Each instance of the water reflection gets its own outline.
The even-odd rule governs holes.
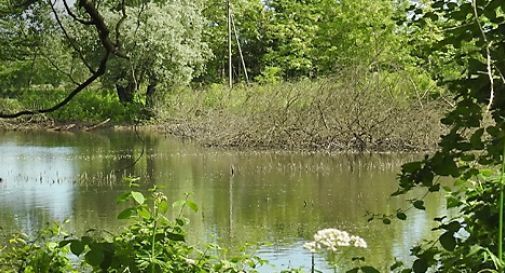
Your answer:
[[[156,185],[162,188],[173,201],[181,199],[188,191],[200,207],[199,213],[189,215],[192,221],[190,239],[195,242],[214,241],[236,250],[245,243],[271,242],[271,246],[262,246],[259,250],[260,256],[273,259],[275,268],[309,266],[311,257],[301,246],[319,229],[332,227],[347,230],[368,240],[369,249],[358,251],[344,251],[343,257],[367,255],[370,262],[385,267],[395,257],[406,257],[409,248],[429,231],[432,217],[441,211],[441,198],[435,196],[429,201],[426,213],[413,212],[407,221],[386,226],[379,223],[368,223],[364,216],[367,211],[392,213],[405,202],[388,196],[396,189],[395,175],[401,162],[412,159],[414,155],[333,155],[274,152],[232,152],[205,148],[150,133],[144,133],[139,137],[131,132],[106,131],[94,134],[86,133],[65,134],[47,133],[0,133],[0,176],[5,180],[0,185],[0,225],[7,231],[20,229],[31,230],[52,219],[61,220],[67,218],[71,220],[69,228],[81,232],[89,228],[117,229],[121,224],[115,217],[121,209],[115,204],[115,196],[125,188],[120,179],[126,175],[141,176],[144,188]],[[324,257],[317,256],[318,268],[328,271]],[[265,272],[273,271],[272,267],[264,267]]]

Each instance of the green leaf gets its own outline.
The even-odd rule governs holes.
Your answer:
[[[137,210],[137,214],[141,217],[145,219],[147,219],[151,218],[151,214],[149,210],[147,208],[143,207]]]
[[[422,200],[417,200],[412,203],[414,207],[421,210],[425,210],[426,209],[424,205],[424,201]]]
[[[59,247],[64,247],[69,244],[73,242],[75,240],[64,240],[59,242]]]
[[[186,203],[188,207],[194,211],[195,212],[199,211],[198,210],[198,207],[196,203],[190,200],[189,199]]]
[[[416,259],[413,264],[412,269],[414,273],[424,273],[427,271],[428,267],[428,266],[425,260],[423,259]]]
[[[167,232],[166,236],[170,239],[174,241],[185,241],[185,239],[184,235],[176,233],[168,232]]]
[[[79,256],[84,250],[85,246],[81,241],[75,240],[71,242],[70,249],[71,251],[74,255]]]
[[[354,268],[352,269],[345,272],[347,273],[358,273],[359,272],[359,268]]]
[[[422,166],[422,162],[410,162],[402,165],[402,172],[412,173],[413,172],[421,168]]]
[[[123,193],[118,196],[117,195],[116,202],[119,203],[123,203],[127,201],[131,195],[131,193],[129,192],[125,192],[127,193]]]
[[[446,230],[453,232],[454,232],[454,233],[459,231],[461,227],[461,223],[457,221],[452,221],[446,226]]]
[[[127,208],[120,213],[117,218],[120,219],[129,219],[136,215],[136,209],[134,208]]]
[[[182,207],[186,202],[186,200],[179,200],[177,201],[172,204],[172,207],[176,208],[177,207]]]
[[[139,192],[133,191],[131,193],[132,197],[137,203],[141,205],[144,204],[145,200],[145,198],[143,194]]]
[[[455,234],[451,231],[446,231],[448,232],[443,233],[439,238],[440,243],[444,249],[449,250],[447,251],[452,251],[455,249],[456,245],[456,241],[453,235]]]
[[[373,267],[369,266],[363,266],[360,268],[362,272],[367,273],[379,273],[381,272]]]
[[[397,215],[396,213],[397,218],[401,220],[405,220],[407,219],[407,215],[405,213],[401,212],[397,212]]]
[[[388,218],[384,218],[382,221],[383,223],[387,225],[391,224],[391,220]]]
[[[99,266],[102,262],[104,258],[104,254],[102,250],[98,248],[93,248],[88,252],[86,253],[85,257],[85,261],[92,266]]]
[[[168,204],[166,200],[162,200],[164,201],[160,201],[160,203],[158,205],[159,212],[162,214],[166,213],[168,210]]]

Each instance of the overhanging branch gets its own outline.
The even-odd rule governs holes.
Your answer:
[[[97,31],[101,43],[105,51],[96,70],[90,69],[92,72],[91,76],[72,90],[63,100],[51,107],[43,109],[31,110],[25,110],[13,113],[0,113],[0,118],[15,118],[26,115],[30,115],[53,112],[68,104],[73,98],[96,80],[105,73],[107,65],[110,55],[114,55],[127,58],[126,56],[119,52],[119,40],[116,44],[112,42],[109,36],[109,30],[104,19],[90,0],[79,0],[79,5],[84,8],[85,12],[90,16],[90,21]],[[50,4],[54,11],[54,7],[51,1]],[[124,12],[122,16],[127,16]]]

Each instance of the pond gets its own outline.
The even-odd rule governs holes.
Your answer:
[[[52,132],[0,132],[0,224],[2,235],[18,230],[32,232],[44,226],[47,222],[68,220],[67,229],[80,233],[92,228],[115,230],[125,223],[116,218],[121,209],[116,203],[116,196],[127,188],[121,178],[125,176],[141,176],[142,187],[146,189],[154,185],[160,187],[172,201],[183,199],[187,192],[199,206],[199,212],[187,215],[191,220],[189,239],[195,243],[216,242],[235,251],[247,243],[262,243],[256,252],[259,256],[270,260],[271,264],[262,268],[261,272],[274,272],[286,267],[299,267],[310,268],[311,254],[302,247],[317,230],[332,227],[342,229],[361,236],[368,242],[368,249],[358,250],[342,249],[342,268],[349,266],[348,262],[352,256],[365,256],[367,261],[384,269],[396,258],[408,259],[409,249],[427,235],[433,224],[431,219],[444,211],[443,197],[430,196],[426,212],[411,210],[407,221],[397,222],[386,226],[379,221],[367,222],[366,212],[395,213],[396,209],[405,205],[404,200],[389,196],[397,188],[395,178],[401,164],[420,156],[403,154],[373,155],[303,153],[262,151],[258,152],[232,151],[202,147],[193,143],[166,137],[157,133],[124,131],[101,131],[92,133]],[[316,267],[324,272],[334,272],[327,267],[325,257],[320,255],[316,257]]]

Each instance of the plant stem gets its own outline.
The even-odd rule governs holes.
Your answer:
[[[502,166],[500,182],[500,187],[499,208],[499,217],[498,246],[498,256],[501,261],[503,261],[503,214],[504,204],[503,206],[504,200],[504,186],[505,164],[505,143],[504,146],[502,162]]]
[[[155,241],[157,229],[157,211],[155,206],[154,208],[154,221],[152,238],[151,255],[151,273],[154,273],[155,271],[154,263],[153,263],[155,252]]]
[[[312,253],[311,262],[311,273],[314,273],[315,271],[315,259],[314,255],[315,257],[314,253]]]

